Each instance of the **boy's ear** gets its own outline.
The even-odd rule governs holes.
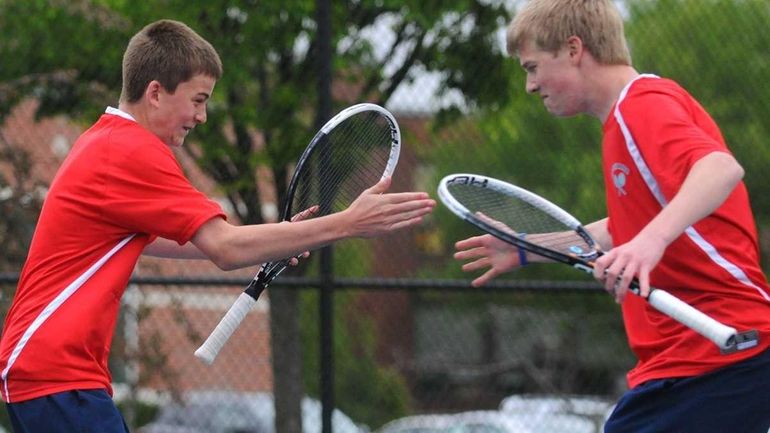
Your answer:
[[[145,90],[145,97],[150,104],[154,106],[158,106],[160,93],[162,91],[162,87],[160,83],[156,80],[152,80],[147,86]]]
[[[581,39],[577,36],[570,36],[567,40],[566,44],[570,58],[575,60],[579,60],[583,53],[584,47]]]

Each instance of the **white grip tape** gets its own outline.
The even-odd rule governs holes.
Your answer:
[[[224,345],[229,339],[253,306],[258,301],[245,293],[241,294],[205,341],[195,352],[195,356],[207,364],[211,365]]]
[[[653,307],[692,329],[713,342],[721,349],[725,349],[731,346],[737,333],[736,329],[725,325],[719,322],[665,291],[658,289],[653,289],[650,294],[648,300]]]

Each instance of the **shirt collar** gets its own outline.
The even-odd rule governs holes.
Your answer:
[[[136,122],[136,119],[130,114],[126,112],[116,108],[109,106],[106,109],[105,113],[107,114],[116,115],[132,121]]]

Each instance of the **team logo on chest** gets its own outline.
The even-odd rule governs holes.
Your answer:
[[[624,188],[626,184],[628,175],[630,173],[630,169],[625,165],[621,163],[613,163],[611,170],[611,176],[613,184],[619,196],[623,196],[628,194]]]

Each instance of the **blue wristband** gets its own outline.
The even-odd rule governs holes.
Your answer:
[[[520,265],[521,266],[525,266],[529,263],[526,257],[526,252],[527,251],[522,248],[517,246],[518,250]],[[526,235],[526,233],[519,233],[518,236],[519,238],[524,239]]]

